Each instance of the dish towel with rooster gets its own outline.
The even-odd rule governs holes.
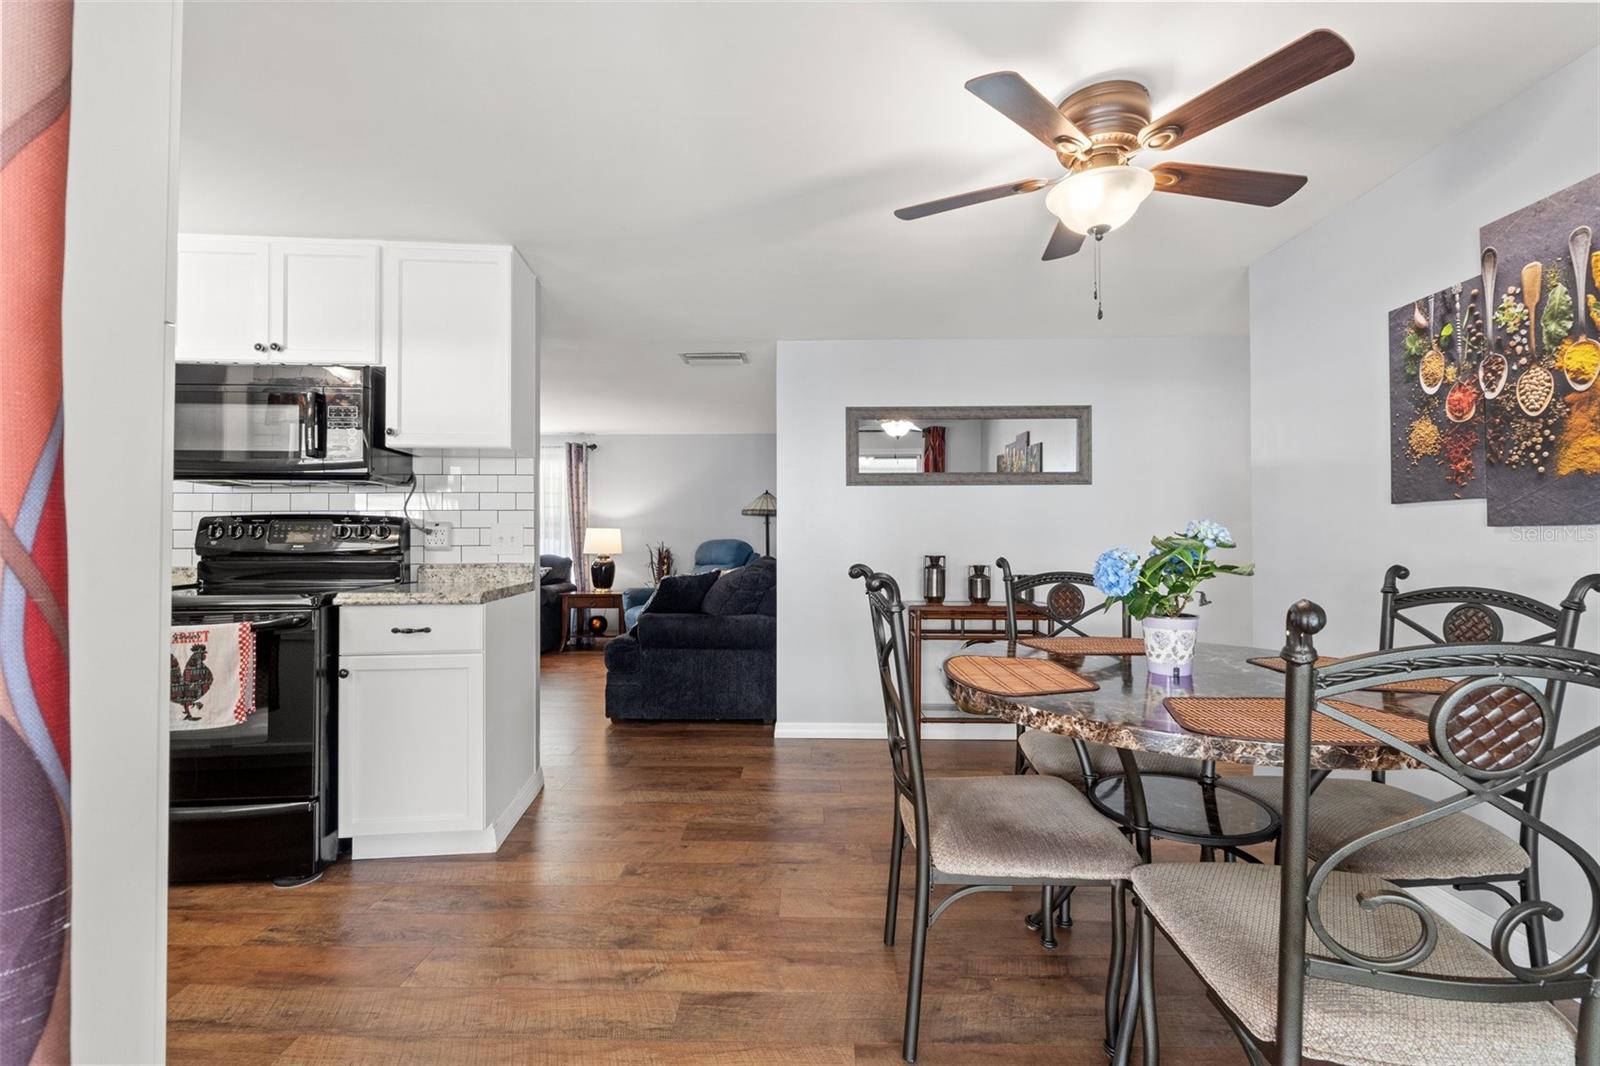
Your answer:
[[[255,676],[256,640],[251,624],[246,622],[172,628],[171,633],[171,728],[175,730],[223,728],[241,724],[256,710]]]

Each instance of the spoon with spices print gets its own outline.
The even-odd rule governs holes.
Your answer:
[[[1525,304],[1528,314],[1527,323],[1530,359],[1537,360],[1537,346],[1538,322],[1536,311],[1542,285],[1543,263],[1538,261],[1527,263],[1521,270],[1521,279]]]
[[[1564,373],[1568,383],[1575,391],[1582,392],[1591,388],[1600,372],[1600,343],[1589,337],[1587,332],[1585,291],[1587,279],[1585,267],[1589,262],[1592,233],[1589,226],[1578,226],[1569,236],[1569,251],[1575,282],[1575,314],[1578,336],[1566,347],[1562,357]]]

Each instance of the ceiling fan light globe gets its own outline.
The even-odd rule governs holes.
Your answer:
[[[896,439],[904,437],[912,431],[919,429],[911,420],[895,419],[889,419],[880,421],[880,427],[887,436]]]
[[[1070,175],[1051,188],[1045,198],[1046,207],[1069,229],[1081,234],[1102,233],[1115,229],[1127,222],[1154,189],[1156,179],[1148,169],[1132,165],[1113,165],[1084,170]]]

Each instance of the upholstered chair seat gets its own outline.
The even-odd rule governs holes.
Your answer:
[[[1575,1031],[1550,1003],[1481,1003],[1420,997],[1310,977],[1305,984],[1304,1058],[1354,1066],[1532,1066],[1574,1063]],[[1137,868],[1131,876],[1136,891],[1165,933],[1227,1008],[1260,1041],[1276,1040],[1280,885],[1278,867],[1205,863],[1160,863]],[[1363,910],[1357,894],[1401,891],[1377,877],[1334,871],[1319,895],[1320,913],[1329,932],[1347,946],[1368,956],[1402,954],[1416,942],[1421,920],[1396,904]],[[1437,949],[1412,972],[1444,976],[1510,978],[1486,950],[1439,918]],[[1307,925],[1307,954],[1332,957]]]
[[[1075,880],[1123,880],[1142,860],[1114,823],[1101,816],[1081,793],[1057,778],[1045,776],[1007,777],[926,778],[929,831],[929,858],[936,871],[952,877],[1018,883]],[[909,836],[915,840],[914,814],[910,800],[900,797],[900,814]]]
[[[1531,864],[1527,852],[1510,836],[1466,812],[1453,814],[1368,845],[1341,862],[1340,869],[1400,881],[1462,881],[1483,878],[1514,878]],[[1433,805],[1423,797],[1390,784],[1362,779],[1328,778],[1311,794],[1307,852],[1313,861],[1320,860],[1352,840],[1374,830],[1419,815]],[[1230,778],[1229,784],[1260,799],[1276,810],[1281,810],[1282,778],[1275,776]]]
[[[1058,778],[1080,789],[1085,783],[1082,765],[1072,738],[1059,734],[1029,729],[1016,740],[1027,762],[1038,774]],[[1142,773],[1161,773],[1199,777],[1202,765],[1200,761],[1177,756],[1140,752],[1135,759]],[[1123,767],[1116,747],[1086,741],[1086,748],[1096,773],[1102,775],[1123,773]]]

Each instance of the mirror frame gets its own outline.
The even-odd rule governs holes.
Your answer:
[[[845,409],[846,435],[846,485],[1086,485],[1092,483],[1092,408],[1088,405],[1011,405],[1007,406],[939,406],[849,407]],[[864,420],[907,419],[919,424],[944,420],[1027,419],[1076,419],[1079,469],[1071,472],[1012,473],[984,472],[908,473],[863,473],[859,471],[859,423]]]

